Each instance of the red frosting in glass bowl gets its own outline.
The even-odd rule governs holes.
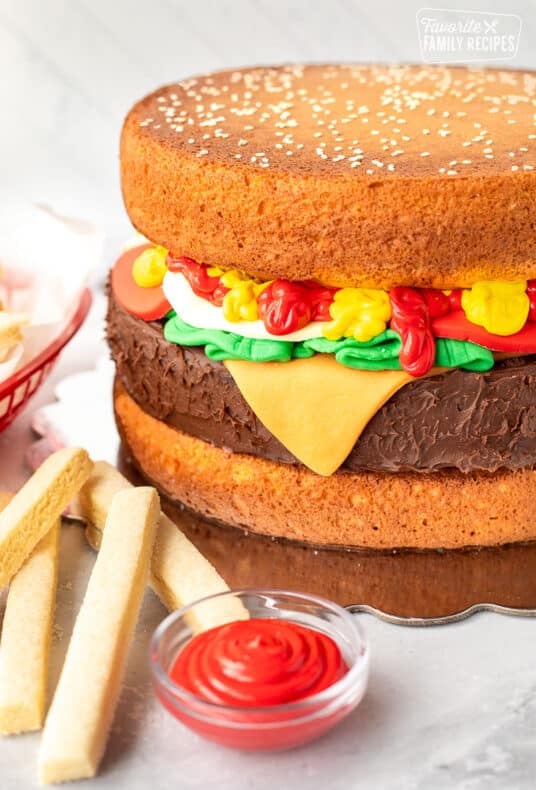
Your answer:
[[[292,592],[244,590],[224,593],[201,600],[171,615],[159,626],[152,639],[150,657],[155,691],[162,704],[180,721],[204,737],[224,745],[248,750],[277,750],[297,746],[321,735],[348,715],[359,703],[366,689],[368,675],[369,651],[364,633],[354,617],[337,605],[316,597]],[[188,624],[199,621],[198,612],[215,602],[221,603],[227,597],[243,602],[246,619],[227,621],[196,634]]]

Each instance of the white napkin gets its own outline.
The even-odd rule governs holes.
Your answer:
[[[37,410],[32,417],[32,429],[42,437],[32,445],[28,453],[28,464],[34,469],[51,453],[65,446],[80,446],[86,448],[92,458],[116,464],[119,445],[119,440],[114,419],[112,391],[115,366],[107,356],[99,359],[94,369],[75,374],[65,378],[57,385],[55,391],[56,401]]]
[[[90,272],[98,263],[102,253],[103,235],[90,223],[60,216],[47,207],[25,202],[0,194],[0,298],[7,309],[31,314],[31,323],[23,332],[23,353],[18,352],[17,366],[21,366],[32,359],[60,334],[76,309],[81,292],[87,283]],[[14,365],[0,369],[0,382],[14,371]]]

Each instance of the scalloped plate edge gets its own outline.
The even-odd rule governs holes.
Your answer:
[[[344,607],[352,614],[362,613],[371,615],[382,621],[396,625],[417,627],[441,625],[462,621],[478,613],[486,611],[498,614],[520,617],[536,617],[536,608],[516,608],[490,603],[478,603],[451,614],[433,617],[400,616],[388,613],[367,604],[354,604]]]

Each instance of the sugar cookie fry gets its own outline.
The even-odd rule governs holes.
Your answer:
[[[19,569],[41,539],[52,527],[55,522],[89,476],[92,468],[92,463],[86,451],[79,448],[65,448],[51,455],[19,491],[0,514],[0,588],[7,584]]]
[[[0,362],[4,361],[11,349],[23,340],[22,328],[29,323],[30,318],[28,315],[20,313],[12,313],[0,310]]]
[[[54,614],[57,580],[58,542],[60,527],[59,520],[41,540],[11,582],[4,617],[0,647],[0,732],[5,735],[41,729],[45,713],[50,644]]]
[[[75,624],[60,678],[44,728],[39,758],[39,772],[41,781],[46,783],[59,782],[95,776],[101,760],[119,694],[128,651],[147,579],[149,564],[159,513],[159,497],[153,488],[138,488],[119,492],[112,501],[101,547]]]
[[[168,610],[172,611],[203,597],[226,591],[230,588],[212,565],[165,514],[161,513],[151,564],[150,584]],[[84,518],[97,529],[86,531],[89,543],[98,545],[97,531],[103,529],[108,509],[115,493],[126,488],[131,488],[131,484],[112,466],[105,462],[96,462],[91,476],[80,491],[79,500]],[[246,610],[238,600],[225,600],[212,602],[210,607],[199,607],[195,619],[189,624],[196,630],[204,630],[231,620],[244,619],[248,616]]]

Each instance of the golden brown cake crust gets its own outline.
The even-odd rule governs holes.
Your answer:
[[[163,87],[134,106],[124,124],[121,143],[121,174],[125,205],[135,228],[176,255],[187,255],[210,264],[238,268],[263,277],[313,278],[329,284],[382,287],[401,285],[445,288],[467,286],[480,279],[526,279],[536,277],[536,128],[535,124],[536,76],[533,72],[431,66],[289,66],[220,72]]]
[[[246,455],[231,453],[171,428],[145,413],[117,382],[114,398],[117,422],[123,439],[138,468],[168,496],[209,517],[256,532],[318,544],[371,547],[458,548],[471,545],[494,545],[536,538],[536,470],[483,474],[440,473],[432,476],[411,474],[339,473],[325,479],[309,471]]]

